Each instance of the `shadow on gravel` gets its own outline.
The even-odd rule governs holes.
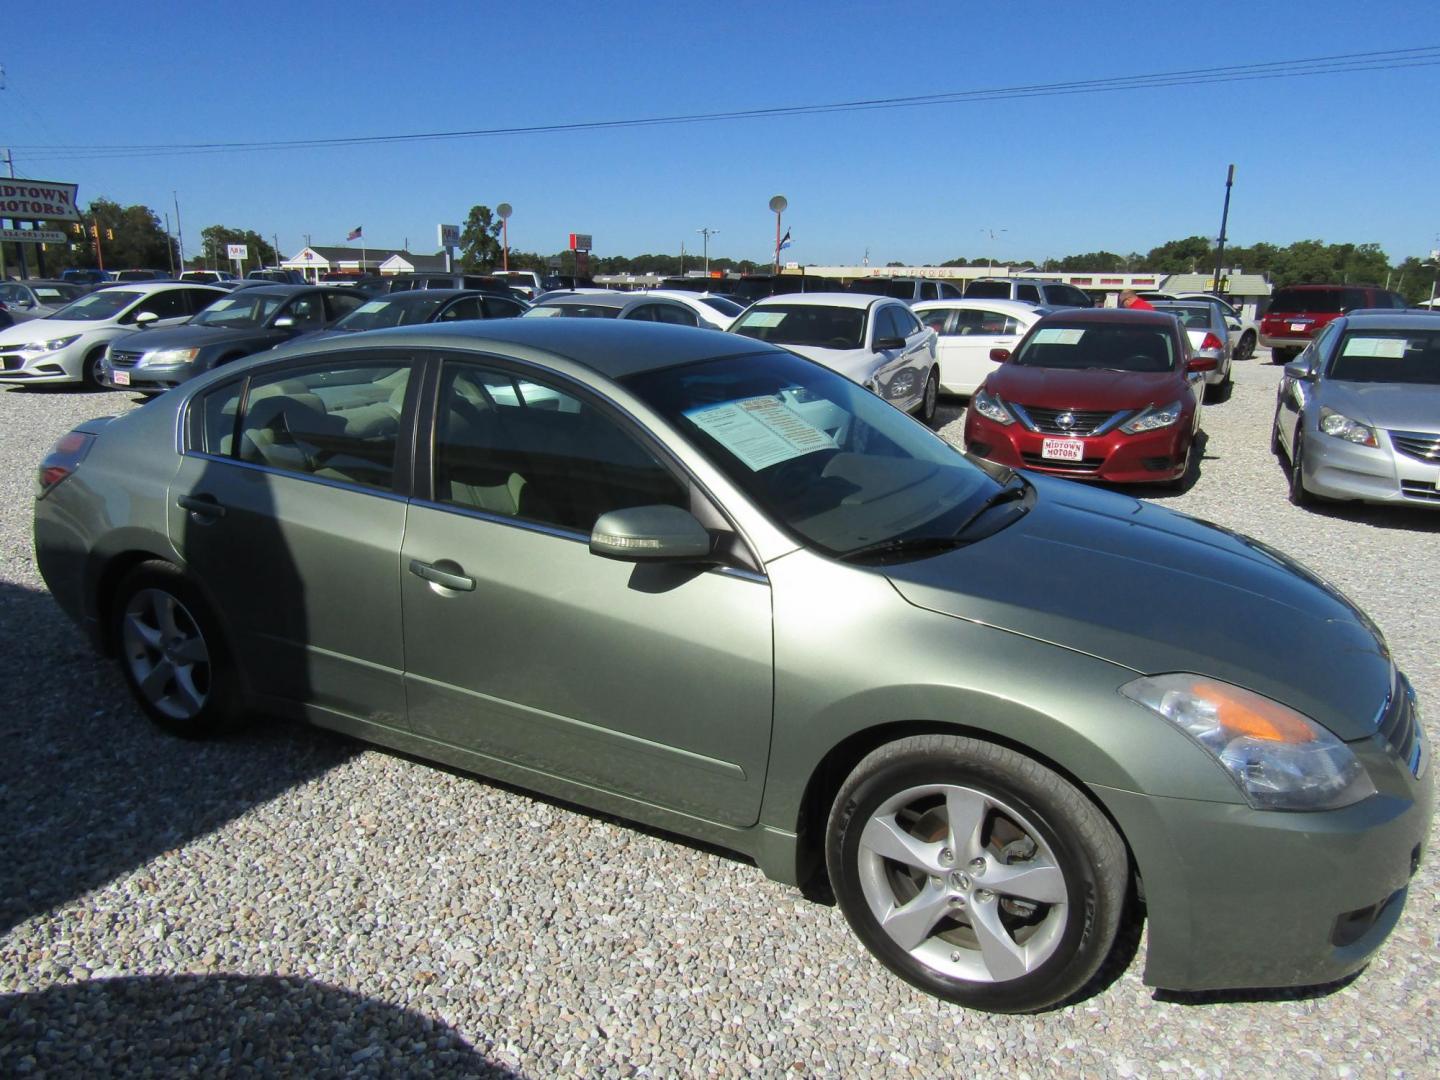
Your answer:
[[[1298,987],[1239,989],[1208,991],[1169,991],[1158,989],[1152,992],[1152,999],[1164,1003],[1194,1006],[1233,1004],[1272,1003],[1315,1000],[1328,997],[1348,987],[1364,973],[1364,969],[1336,982]]]
[[[206,743],[187,742],[163,734],[138,712],[114,664],[98,655],[47,593],[0,581],[0,653],[8,657],[6,693],[0,723],[0,819],[6,823],[0,847],[0,934],[33,915],[55,909],[168,851],[214,829],[291,788],[333,768],[360,751],[358,746],[301,725],[260,720],[240,734]]]
[[[1328,503],[1317,503],[1307,506],[1304,510],[1321,516],[1382,529],[1418,532],[1440,532],[1440,513],[1403,506],[1396,507],[1357,503],[1332,502]]]
[[[34,993],[0,996],[0,1075],[168,1076],[279,1075],[318,1077],[361,1075],[437,1075],[502,1080],[516,1074],[489,1062],[452,1029],[423,1015],[299,977],[180,976],[106,979],[61,986]]]

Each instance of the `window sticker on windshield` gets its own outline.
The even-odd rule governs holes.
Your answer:
[[[745,318],[743,325],[747,327],[776,327],[786,318],[787,312],[776,312],[758,311],[752,313]]]
[[[379,300],[373,300],[363,304],[355,309],[355,313],[371,313],[383,310],[387,305],[389,301]]]
[[[687,410],[686,416],[754,471],[819,450],[836,448],[833,440],[773,396],[763,396]]]
[[[1408,342],[1404,338],[1350,337],[1346,341],[1342,352],[1343,356],[1403,359]]]
[[[1065,328],[1045,328],[1037,332],[1034,339],[1034,344],[1076,345],[1081,341],[1085,333],[1085,329]]]
[[[48,299],[54,298],[58,298],[62,295],[59,290],[42,288],[36,288],[34,291],[37,296]]]

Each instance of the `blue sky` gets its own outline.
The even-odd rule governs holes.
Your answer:
[[[359,224],[370,244],[434,251],[436,222],[460,222],[472,204],[512,203],[511,247],[553,253],[573,230],[593,234],[598,255],[701,249],[700,227],[712,228],[711,255],[768,260],[775,239],[769,196],[784,192],[795,245],[785,254],[804,263],[937,262],[957,256],[1040,259],[1100,248],[1143,251],[1172,238],[1217,234],[1227,164],[1236,163],[1230,242],[1378,242],[1394,260],[1440,247],[1440,142],[1434,122],[1440,67],[631,129],[311,150],[130,157],[60,156],[41,147],[331,138],[634,118],[963,91],[1440,45],[1440,6],[1434,0],[1175,4],[933,3],[520,4],[323,2],[91,3],[58,18],[34,14],[23,35],[0,42],[0,146],[14,146],[18,175],[79,182],[81,202],[100,196],[174,213],[170,192],[177,191],[190,253],[204,225],[221,224],[277,235],[287,255],[304,241],[334,245]]]

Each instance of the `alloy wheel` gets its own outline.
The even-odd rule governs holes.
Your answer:
[[[121,623],[122,658],[138,691],[157,712],[176,720],[191,720],[201,712],[210,693],[212,677],[210,651],[195,618],[179,599],[163,589],[143,588],[134,593],[127,603]]]
[[[1037,829],[1019,811],[992,795],[960,785],[933,784],[905,789],[881,803],[864,824],[857,855],[859,881],[869,909],[882,930],[915,961],[941,975],[973,982],[1006,982],[1031,973],[1052,956],[1060,944],[1069,918],[1067,882],[1056,856]]]

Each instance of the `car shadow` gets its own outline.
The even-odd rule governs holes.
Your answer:
[[[0,757],[0,815],[6,823],[6,841],[0,865],[0,934],[30,918],[59,908],[168,851],[216,829],[261,804],[336,767],[358,752],[358,746],[301,725],[259,718],[234,735],[205,742],[186,741],[161,733],[138,711],[115,663],[97,654],[48,593],[12,582],[0,582],[0,649],[8,658],[6,707],[0,726],[6,750]]]
[[[1440,513],[1411,506],[1392,506],[1353,502],[1316,502],[1304,507],[1308,511],[1326,517],[1381,529],[1420,532],[1440,532]]]
[[[1152,991],[1152,999],[1162,1003],[1192,1006],[1203,1006],[1233,1004],[1258,1004],[1316,1000],[1334,995],[1354,983],[1364,973],[1364,969],[1339,980],[1327,983],[1296,987],[1236,989],[1205,991],[1171,991],[1156,989]]]
[[[0,1075],[19,1076],[290,1075],[294,1076],[439,1075],[504,1080],[517,1074],[488,1060],[450,1026],[407,1009],[299,977],[220,975],[100,978],[27,993],[0,995]]]

